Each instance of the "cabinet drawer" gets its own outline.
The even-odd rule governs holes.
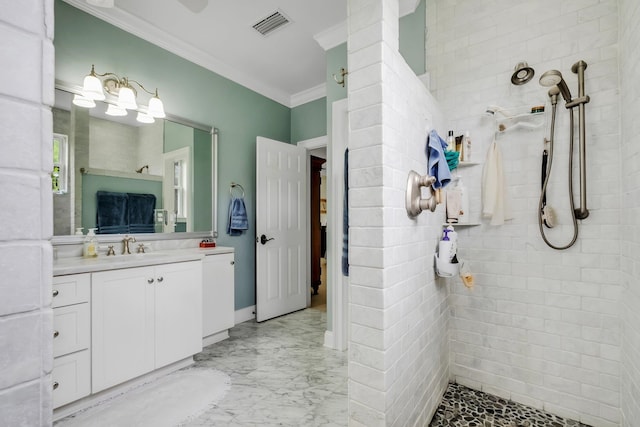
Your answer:
[[[54,316],[53,323],[54,328],[53,349],[53,353],[54,357],[61,356],[70,353],[88,348],[90,343],[90,315],[88,302],[69,306],[56,308],[53,311]]]
[[[55,358],[54,362],[52,375],[53,395],[53,407],[57,408],[86,396],[90,393],[90,363],[89,349],[79,352]]]
[[[53,293],[52,306],[55,308],[89,301],[90,289],[90,273],[78,274],[63,276],[55,276],[53,279]]]

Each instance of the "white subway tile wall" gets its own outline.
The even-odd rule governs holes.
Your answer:
[[[640,419],[638,411],[640,372],[640,320],[637,316],[640,294],[634,274],[638,268],[638,200],[638,173],[637,114],[640,109],[636,87],[638,63],[638,2],[627,0],[504,1],[436,0],[427,2],[427,69],[431,77],[430,87],[448,119],[446,125],[457,135],[471,131],[473,161],[483,162],[496,129],[496,120],[484,111],[494,104],[513,114],[526,113],[535,105],[547,105],[539,128],[513,128],[513,122],[506,121],[506,132],[497,132],[513,219],[500,226],[490,226],[485,219],[481,226],[459,231],[459,257],[468,263],[477,280],[473,292],[454,285],[449,300],[451,312],[451,380],[595,426],[618,426],[621,422],[620,404],[631,421]],[[546,89],[537,83],[540,75],[551,68],[561,71],[574,97],[578,95],[577,78],[570,67],[579,60],[587,61],[585,92],[592,98],[586,109],[588,219],[580,222],[578,243],[563,252],[546,247],[539,234],[537,219],[543,139],[549,133],[551,108]],[[569,114],[560,100],[548,204],[555,208],[560,226],[546,232],[555,245],[566,243],[573,237],[567,187]],[[480,220],[482,164],[459,171],[471,195],[471,217]],[[628,45],[621,91],[618,76],[618,4]],[[534,78],[524,86],[511,85],[510,78],[517,62],[525,61],[537,71]],[[619,91],[626,97],[626,139],[619,135]],[[628,307],[624,339],[621,332],[620,299],[626,281]],[[625,374],[622,400],[620,390],[621,356]],[[626,351],[621,353],[622,342],[629,340]],[[620,251],[624,267],[621,275]]]
[[[638,276],[640,269],[640,145],[637,138],[640,133],[640,97],[638,80],[640,65],[640,3],[635,0],[620,0],[619,5],[620,21],[620,47],[621,141],[621,170],[622,176],[621,201],[621,281],[623,286],[621,310],[622,314],[621,389],[622,426],[629,427],[636,425],[640,419],[640,283]],[[613,387],[616,383],[614,378],[609,378]],[[615,351],[609,346],[606,351]],[[614,293],[610,291],[609,296],[613,297]]]
[[[54,68],[53,43],[53,0],[30,0],[26,1],[0,1],[0,64],[0,135],[0,146],[4,151],[0,165],[0,199],[2,206],[0,214],[0,269],[2,276],[0,283],[0,384],[0,424],[11,425],[46,426],[52,423],[51,377],[52,363],[52,314],[51,307],[52,253],[50,241],[52,233],[52,197],[50,175],[52,168],[52,126],[50,106],[53,102]]]
[[[443,205],[435,213],[424,212],[414,221],[407,216],[405,205],[406,180],[410,169],[425,175],[427,161],[425,150],[427,131],[434,127],[440,130],[443,120],[436,102],[398,53],[398,0],[362,0],[349,2],[348,82],[350,131],[349,135],[350,273],[349,413],[351,426],[399,426],[428,424],[446,388],[449,377],[447,282],[434,280],[433,257],[444,218]]]

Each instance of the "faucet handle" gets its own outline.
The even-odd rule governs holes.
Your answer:
[[[145,253],[146,245],[145,247],[144,243],[140,243],[139,245],[138,243],[137,253]]]
[[[108,245],[107,256],[113,256],[117,255],[115,253],[114,246],[112,245]]]

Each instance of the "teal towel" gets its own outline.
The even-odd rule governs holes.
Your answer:
[[[455,151],[445,151],[445,157],[450,171],[452,171],[457,168],[457,167],[459,163],[459,153]]]

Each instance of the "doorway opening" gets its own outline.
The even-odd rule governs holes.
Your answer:
[[[327,279],[326,240],[327,213],[326,208],[326,170],[324,166],[326,162],[326,148],[321,148],[310,151],[309,186],[310,244],[310,270],[311,300],[310,307],[326,312]]]

